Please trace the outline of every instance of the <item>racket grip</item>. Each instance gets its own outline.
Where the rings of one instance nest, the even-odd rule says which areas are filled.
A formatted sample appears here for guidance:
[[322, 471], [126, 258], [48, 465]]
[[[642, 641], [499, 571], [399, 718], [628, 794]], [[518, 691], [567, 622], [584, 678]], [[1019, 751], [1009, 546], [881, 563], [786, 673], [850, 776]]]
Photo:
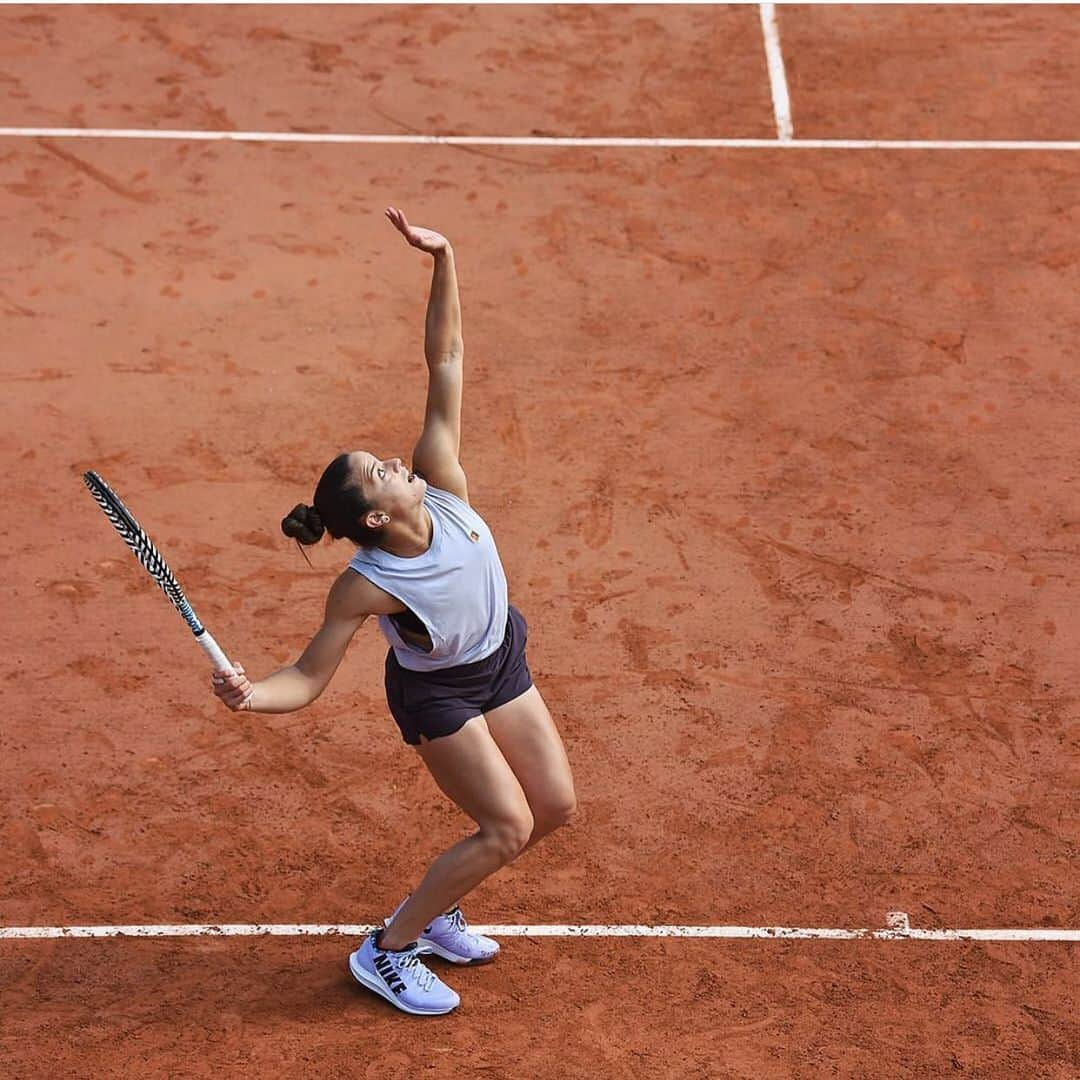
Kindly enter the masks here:
[[234, 673], [233, 667], [209, 631], [204, 628], [201, 634], [196, 635], [196, 640], [210, 658], [215, 671], [230, 674]]

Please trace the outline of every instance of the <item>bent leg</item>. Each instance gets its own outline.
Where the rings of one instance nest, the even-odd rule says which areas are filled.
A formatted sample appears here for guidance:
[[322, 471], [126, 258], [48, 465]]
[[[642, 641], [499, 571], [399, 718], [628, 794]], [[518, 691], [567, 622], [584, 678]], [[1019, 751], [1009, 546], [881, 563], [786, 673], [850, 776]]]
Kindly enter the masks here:
[[432, 863], [427, 873], [381, 937], [382, 947], [397, 949], [416, 939], [426, 926], [492, 873], [513, 860], [527, 844], [535, 824], [524, 791], [491, 735], [484, 716], [473, 717], [455, 734], [423, 742], [416, 748], [441, 790], [478, 825], [478, 832], [452, 846]]
[[570, 821], [576, 810], [576, 795], [570, 766], [564, 746], [548, 709], [538, 689], [534, 685], [519, 697], [485, 714], [491, 735], [522, 788], [534, 819], [534, 827], [526, 848], [532, 845], [545, 835]]

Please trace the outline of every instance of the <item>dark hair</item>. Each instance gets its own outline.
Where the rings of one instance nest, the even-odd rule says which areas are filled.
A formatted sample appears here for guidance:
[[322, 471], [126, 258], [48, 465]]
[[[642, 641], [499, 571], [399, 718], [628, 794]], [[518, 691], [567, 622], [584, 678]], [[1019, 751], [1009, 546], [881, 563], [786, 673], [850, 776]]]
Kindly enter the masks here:
[[281, 527], [284, 534], [305, 545], [316, 544], [327, 531], [334, 540], [346, 537], [362, 547], [376, 546], [381, 536], [379, 531], [367, 528], [363, 523], [364, 517], [373, 507], [365, 498], [359, 484], [352, 478], [348, 453], [341, 453], [325, 469], [315, 490], [314, 506], [299, 504], [282, 520]]

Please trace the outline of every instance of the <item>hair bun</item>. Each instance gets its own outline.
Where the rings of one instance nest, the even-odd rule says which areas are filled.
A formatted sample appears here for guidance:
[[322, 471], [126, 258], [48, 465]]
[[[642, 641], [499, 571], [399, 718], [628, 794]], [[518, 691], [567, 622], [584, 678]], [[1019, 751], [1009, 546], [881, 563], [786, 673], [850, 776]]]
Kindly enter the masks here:
[[286, 536], [297, 539], [302, 544], [309, 545], [317, 543], [323, 536], [325, 529], [321, 519], [314, 507], [303, 504], [297, 504], [281, 522], [281, 529]]

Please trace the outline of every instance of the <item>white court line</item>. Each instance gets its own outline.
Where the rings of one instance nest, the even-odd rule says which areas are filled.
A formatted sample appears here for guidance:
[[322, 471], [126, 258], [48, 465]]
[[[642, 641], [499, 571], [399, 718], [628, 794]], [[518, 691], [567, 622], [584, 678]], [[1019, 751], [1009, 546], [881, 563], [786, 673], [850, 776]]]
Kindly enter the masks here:
[[1080, 151], [1080, 140], [1035, 141], [1015, 140], [903, 140], [700, 138], [412, 135], [236, 131], [66, 128], [28, 128], [0, 127], [0, 138], [43, 138], [128, 139], [382, 145], [439, 145], [464, 146], [618, 148], [898, 150], [971, 150]]
[[793, 132], [789, 95], [775, 12], [775, 5], [771, 3], [760, 3], [759, 9], [764, 41], [774, 114], [779, 140], [786, 142], [792, 140]]
[[[781, 927], [641, 925], [478, 925], [470, 927], [474, 932], [495, 937], [652, 937], [750, 939], [780, 939], [972, 941], [1057, 941], [1080, 942], [1080, 930], [1039, 928], [1025, 929], [921, 929], [902, 926], [879, 930]], [[28, 927], [0, 928], [0, 939], [231, 936], [335, 936], [364, 937], [375, 928], [370, 924], [185, 924], [179, 925]]]

